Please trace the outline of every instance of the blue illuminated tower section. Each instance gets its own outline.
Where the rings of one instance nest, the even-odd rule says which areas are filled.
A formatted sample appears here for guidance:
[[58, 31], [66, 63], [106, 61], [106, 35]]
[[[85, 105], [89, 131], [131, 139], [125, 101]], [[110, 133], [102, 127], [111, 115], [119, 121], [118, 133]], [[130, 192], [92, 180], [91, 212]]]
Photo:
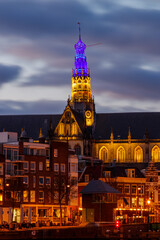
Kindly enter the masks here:
[[76, 51], [75, 62], [75, 66], [73, 70], [72, 68], [72, 95], [70, 100], [69, 98], [69, 103], [71, 107], [75, 110], [84, 114], [87, 110], [91, 112], [92, 114], [95, 110], [94, 100], [93, 96], [92, 98], [91, 87], [90, 71], [87, 67], [87, 59], [85, 55], [85, 52], [86, 46], [81, 39], [80, 28], [80, 23], [79, 26], [79, 38], [78, 42], [74, 46]]

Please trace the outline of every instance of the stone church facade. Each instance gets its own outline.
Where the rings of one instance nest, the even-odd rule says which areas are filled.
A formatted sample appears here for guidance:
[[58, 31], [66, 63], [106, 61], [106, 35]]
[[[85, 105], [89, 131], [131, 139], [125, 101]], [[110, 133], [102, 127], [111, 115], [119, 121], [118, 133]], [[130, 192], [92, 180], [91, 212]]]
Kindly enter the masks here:
[[151, 160], [154, 162], [160, 162], [160, 112], [116, 113], [96, 113], [95, 106], [94, 97], [91, 90], [91, 83], [90, 70], [87, 66], [87, 59], [85, 55], [86, 46], [81, 39], [80, 33], [78, 41], [75, 45], [76, 56], [75, 57], [75, 65], [72, 71], [72, 95], [68, 99], [67, 104], [62, 115], [55, 114], [51, 115], [44, 115], [0, 116], [0, 128], [9, 131], [16, 132], [20, 135], [21, 128], [24, 128], [30, 138], [32, 136], [35, 141], [38, 139], [40, 128], [47, 142], [50, 139], [62, 140], [68, 141], [70, 148], [75, 150], [76, 154], [79, 155], [91, 156], [98, 159], [102, 159], [104, 163], [112, 163], [113, 160], [119, 163], [146, 163]]

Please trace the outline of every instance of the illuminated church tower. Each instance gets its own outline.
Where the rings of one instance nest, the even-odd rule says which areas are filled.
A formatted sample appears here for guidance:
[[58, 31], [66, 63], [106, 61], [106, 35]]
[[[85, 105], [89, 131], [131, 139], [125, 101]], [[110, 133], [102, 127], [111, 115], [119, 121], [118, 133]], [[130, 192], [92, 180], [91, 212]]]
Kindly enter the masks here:
[[80, 27], [80, 23], [78, 23], [79, 25], [79, 39], [77, 43], [75, 45], [76, 54], [75, 61], [75, 67], [72, 71], [72, 94], [71, 99], [69, 98], [68, 100], [70, 107], [76, 111], [81, 113], [85, 116], [86, 122], [86, 126], [92, 126], [94, 122], [95, 109], [94, 98], [92, 95], [91, 88], [90, 68], [89, 70], [87, 67], [87, 60], [85, 54], [86, 45], [82, 42], [81, 38]]

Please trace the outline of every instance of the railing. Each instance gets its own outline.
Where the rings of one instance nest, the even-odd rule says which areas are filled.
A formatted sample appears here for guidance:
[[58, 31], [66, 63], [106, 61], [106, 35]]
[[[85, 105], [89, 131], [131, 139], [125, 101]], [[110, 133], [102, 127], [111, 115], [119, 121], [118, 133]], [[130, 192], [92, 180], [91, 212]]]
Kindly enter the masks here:
[[9, 175], [14, 176], [24, 176], [24, 170], [15, 170], [10, 172], [12, 173]]
[[18, 156], [13, 156], [11, 160], [12, 161], [19, 162], [20, 161], [24, 161], [24, 155], [16, 155]]

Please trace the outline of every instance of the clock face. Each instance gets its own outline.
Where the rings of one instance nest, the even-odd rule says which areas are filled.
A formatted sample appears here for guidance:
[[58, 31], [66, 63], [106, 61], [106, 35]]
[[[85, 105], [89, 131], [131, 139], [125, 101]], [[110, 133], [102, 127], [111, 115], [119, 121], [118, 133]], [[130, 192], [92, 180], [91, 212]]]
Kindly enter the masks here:
[[91, 118], [91, 111], [87, 110], [85, 113], [86, 118]]

